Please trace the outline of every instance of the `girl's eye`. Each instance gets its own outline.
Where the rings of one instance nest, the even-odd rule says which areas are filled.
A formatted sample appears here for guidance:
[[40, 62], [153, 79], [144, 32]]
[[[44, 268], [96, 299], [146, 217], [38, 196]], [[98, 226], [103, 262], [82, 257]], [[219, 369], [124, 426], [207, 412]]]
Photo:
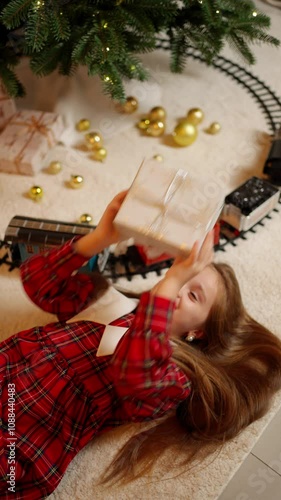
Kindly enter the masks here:
[[191, 295], [193, 300], [197, 301], [198, 300], [197, 296], [194, 292], [190, 292], [190, 296]]

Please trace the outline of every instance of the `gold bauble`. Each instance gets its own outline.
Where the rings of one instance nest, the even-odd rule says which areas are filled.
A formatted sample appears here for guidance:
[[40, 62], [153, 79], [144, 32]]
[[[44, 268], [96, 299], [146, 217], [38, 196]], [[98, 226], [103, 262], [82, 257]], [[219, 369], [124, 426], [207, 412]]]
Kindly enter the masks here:
[[209, 127], [204, 130], [207, 133], [213, 135], [217, 134], [221, 129], [221, 125], [217, 122], [212, 122]]
[[150, 110], [149, 117], [151, 121], [165, 121], [166, 117], [166, 112], [164, 108], [160, 106], [155, 106], [157, 107], [154, 107]]
[[172, 135], [174, 140], [178, 145], [183, 146], [188, 146], [192, 144], [196, 139], [198, 134], [196, 126], [195, 126], [187, 121], [182, 121], [176, 126]]
[[127, 96], [125, 103], [123, 104], [121, 104], [121, 110], [125, 113], [130, 114], [134, 112], [138, 109], [138, 101], [135, 97], [131, 96], [129, 96], [128, 98]]
[[165, 129], [165, 124], [161, 121], [151, 121], [149, 125], [146, 130], [147, 135], [154, 137], [158, 137], [162, 135], [164, 133]]
[[90, 132], [85, 135], [85, 139], [87, 143], [88, 147], [95, 149], [103, 146], [103, 143], [101, 135], [97, 132]]
[[146, 118], [144, 118], [140, 120], [137, 125], [139, 129], [143, 130], [147, 130], [147, 129], [150, 124], [150, 119]]
[[57, 161], [53, 161], [49, 163], [48, 171], [49, 173], [54, 175], [58, 173], [62, 170], [62, 166], [61, 162]]
[[117, 111], [121, 112], [122, 113], [130, 114], [134, 112], [138, 109], [138, 101], [135, 97], [131, 96], [130, 96], [126, 98], [125, 102], [121, 103], [117, 103], [116, 106]]
[[162, 155], [158, 154], [157, 154], [153, 156], [153, 159], [159, 162], [163, 162], [163, 160], [164, 160]]
[[93, 151], [92, 158], [95, 160], [100, 161], [104, 161], [107, 156], [107, 150], [105, 148], [101, 147], [101, 148], [96, 149]]
[[82, 119], [80, 119], [76, 124], [76, 130], [80, 132], [87, 131], [90, 127], [90, 121], [88, 119], [84, 118]]
[[71, 175], [71, 178], [69, 182], [70, 186], [74, 189], [81, 188], [84, 182], [84, 178], [80, 175]]
[[41, 200], [43, 196], [43, 189], [39, 186], [32, 186], [29, 191], [29, 196], [32, 200], [37, 202]]
[[187, 116], [187, 121], [188, 121], [194, 125], [198, 125], [199, 124], [203, 121], [204, 117], [204, 115], [203, 111], [199, 108], [192, 108], [188, 111]]
[[79, 222], [83, 224], [90, 224], [92, 221], [92, 216], [90, 214], [84, 213], [86, 214], [82, 214], [79, 219]]

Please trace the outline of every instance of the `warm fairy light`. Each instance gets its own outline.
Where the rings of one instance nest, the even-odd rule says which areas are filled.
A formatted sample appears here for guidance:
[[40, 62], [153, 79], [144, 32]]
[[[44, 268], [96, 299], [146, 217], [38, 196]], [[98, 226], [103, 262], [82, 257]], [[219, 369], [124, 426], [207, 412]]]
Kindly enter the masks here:
[[108, 47], [106, 47], [106, 51], [109, 52], [110, 50], [110, 48]]
[[219, 14], [220, 12], [220, 10], [216, 10], [216, 14]]
[[252, 14], [253, 16], [254, 17], [255, 17], [259, 14], [255, 11], [254, 10]]
[[108, 26], [108, 23], [106, 22], [104, 22], [102, 26], [105, 30]]
[[110, 77], [108, 76], [104, 76], [104, 81], [106, 82], [110, 81]]

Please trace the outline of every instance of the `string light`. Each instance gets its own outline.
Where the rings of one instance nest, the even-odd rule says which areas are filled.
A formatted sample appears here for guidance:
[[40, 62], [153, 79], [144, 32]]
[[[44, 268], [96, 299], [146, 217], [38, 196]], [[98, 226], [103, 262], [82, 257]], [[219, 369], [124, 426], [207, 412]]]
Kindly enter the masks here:
[[103, 22], [102, 25], [102, 26], [104, 29], [108, 28], [108, 23], [107, 22]]
[[110, 48], [108, 47], [106, 47], [106, 51], [109, 52], [110, 50]]
[[41, 9], [45, 4], [44, 0], [37, 0], [34, 6], [34, 9], [37, 10]]
[[252, 14], [253, 16], [254, 17], [255, 17], [259, 14], [255, 11], [254, 10]]
[[216, 10], [216, 14], [219, 14], [220, 12], [220, 10]]

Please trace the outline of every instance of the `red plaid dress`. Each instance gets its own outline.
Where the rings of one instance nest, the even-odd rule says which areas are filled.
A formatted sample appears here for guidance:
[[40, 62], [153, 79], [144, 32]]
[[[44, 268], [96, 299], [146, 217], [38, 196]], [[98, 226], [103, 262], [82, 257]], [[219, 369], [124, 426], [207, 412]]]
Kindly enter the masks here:
[[86, 259], [74, 252], [71, 241], [62, 247], [34, 257], [23, 264], [21, 269], [23, 285], [30, 298], [45, 311], [57, 314], [60, 321], [18, 333], [0, 344], [1, 423], [0, 434], [0, 498], [26, 499], [30, 500], [41, 499], [49, 495], [57, 486], [71, 460], [95, 435], [124, 423], [155, 419], [173, 409], [190, 394], [190, 381], [171, 359], [172, 348], [167, 334], [174, 306], [172, 301], [144, 293], [135, 313], [124, 316], [110, 324], [129, 328], [111, 356], [95, 356], [105, 326], [88, 320], [68, 324], [64, 322], [75, 315], [90, 302], [94, 287], [89, 275], [72, 273], [83, 265]]

